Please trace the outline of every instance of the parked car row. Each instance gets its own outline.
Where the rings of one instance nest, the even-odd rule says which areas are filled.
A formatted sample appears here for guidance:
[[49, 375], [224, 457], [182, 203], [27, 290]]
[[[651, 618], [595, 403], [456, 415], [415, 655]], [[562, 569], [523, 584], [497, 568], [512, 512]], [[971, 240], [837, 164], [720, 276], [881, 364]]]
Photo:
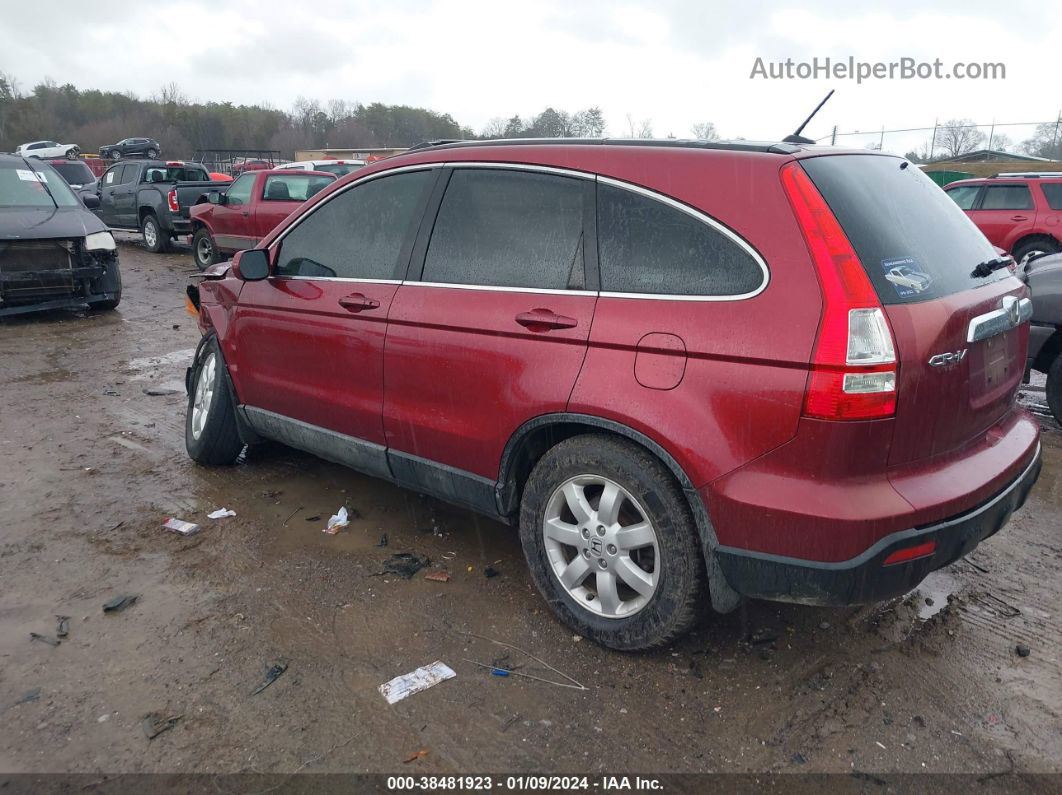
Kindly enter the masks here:
[[1032, 305], [1027, 288], [945, 193], [903, 158], [790, 144], [538, 141], [433, 146], [349, 173], [304, 202], [253, 247], [207, 270], [204, 282], [190, 288], [203, 336], [189, 371], [185, 443], [191, 458], [207, 466], [233, 463], [245, 445], [272, 439], [516, 525], [533, 579], [546, 601], [573, 630], [614, 649], [644, 649], [668, 643], [690, 627], [704, 604], [730, 611], [742, 596], [815, 604], [858, 604], [900, 595], [1001, 529], [1028, 494], [1040, 471], [1039, 423], [1014, 401], [1026, 367]]

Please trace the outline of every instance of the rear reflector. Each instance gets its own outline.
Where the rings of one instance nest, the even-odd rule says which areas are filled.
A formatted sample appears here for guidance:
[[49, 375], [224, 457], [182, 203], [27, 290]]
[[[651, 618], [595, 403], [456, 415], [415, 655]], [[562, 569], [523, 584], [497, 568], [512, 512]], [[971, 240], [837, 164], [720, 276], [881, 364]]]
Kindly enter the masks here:
[[923, 558], [932, 555], [936, 549], [936, 541], [930, 541], [919, 545], [901, 549], [890, 554], [883, 563], [883, 567]]
[[813, 354], [804, 405], [804, 416], [834, 420], [858, 420], [890, 417], [896, 412], [896, 357], [892, 334], [877, 295], [851, 244], [826, 202], [798, 163], [790, 163], [781, 170], [781, 179], [816, 269], [823, 296], [822, 316]]

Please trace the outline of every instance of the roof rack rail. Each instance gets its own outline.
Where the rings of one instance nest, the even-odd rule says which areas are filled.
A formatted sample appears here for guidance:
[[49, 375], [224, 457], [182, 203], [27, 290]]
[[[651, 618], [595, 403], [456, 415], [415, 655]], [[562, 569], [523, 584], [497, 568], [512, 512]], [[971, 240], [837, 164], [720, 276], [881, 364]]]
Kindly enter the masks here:
[[992, 175], [992, 178], [1001, 177], [1030, 178], [1049, 177], [1062, 177], [1062, 171], [1044, 171], [1042, 172], [1000, 172]]
[[621, 138], [526, 138], [475, 140], [444, 139], [421, 142], [409, 148], [408, 152], [437, 147], [449, 148], [538, 145], [544, 146], [555, 145], [579, 146], [585, 145], [667, 147], [756, 152], [766, 152], [778, 154], [792, 154], [802, 150], [802, 146], [784, 142], [726, 141], [707, 141], [696, 139], [643, 139]]

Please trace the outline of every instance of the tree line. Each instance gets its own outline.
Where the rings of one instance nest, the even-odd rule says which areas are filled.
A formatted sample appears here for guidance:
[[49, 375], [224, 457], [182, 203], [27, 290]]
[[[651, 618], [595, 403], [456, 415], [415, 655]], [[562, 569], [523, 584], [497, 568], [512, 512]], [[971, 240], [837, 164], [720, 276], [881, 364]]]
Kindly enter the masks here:
[[[20, 144], [40, 139], [79, 144], [83, 152], [97, 152], [99, 147], [131, 136], [156, 138], [167, 157], [189, 157], [198, 149], [270, 149], [280, 151], [283, 157], [293, 157], [296, 150], [335, 148], [407, 147], [426, 140], [555, 137], [600, 137], [608, 134], [606, 119], [597, 105], [571, 112], [551, 107], [531, 116], [495, 117], [478, 133], [447, 114], [423, 108], [374, 102], [369, 104], [338, 99], [324, 101], [299, 96], [288, 111], [265, 105], [237, 105], [227, 102], [200, 102], [190, 100], [176, 83], [170, 83], [146, 99], [127, 92], [81, 90], [69, 83], [41, 82], [25, 93], [14, 78], [0, 72], [0, 151], [12, 151]], [[620, 134], [641, 137], [653, 136], [651, 119], [636, 120], [628, 116]], [[692, 136], [716, 141], [715, 125], [706, 122], [692, 126]]]
[[1017, 144], [1006, 134], [996, 131], [987, 134], [970, 119], [951, 119], [938, 126], [932, 140], [923, 145], [920, 150], [913, 150], [906, 153], [906, 157], [913, 162], [924, 163], [939, 159], [958, 157], [980, 149], [990, 148], [995, 151], [1023, 153], [1052, 160], [1062, 160], [1062, 122], [1038, 124], [1030, 137]]

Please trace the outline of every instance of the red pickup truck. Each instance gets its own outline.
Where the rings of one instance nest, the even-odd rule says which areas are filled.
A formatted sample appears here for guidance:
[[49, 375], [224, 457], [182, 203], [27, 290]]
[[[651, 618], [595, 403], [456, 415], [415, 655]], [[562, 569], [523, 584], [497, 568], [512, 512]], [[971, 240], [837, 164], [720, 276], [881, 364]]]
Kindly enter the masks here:
[[193, 257], [198, 268], [204, 270], [234, 252], [252, 248], [297, 207], [336, 179], [336, 175], [322, 172], [270, 170], [245, 173], [223, 189], [207, 191], [190, 212]]

